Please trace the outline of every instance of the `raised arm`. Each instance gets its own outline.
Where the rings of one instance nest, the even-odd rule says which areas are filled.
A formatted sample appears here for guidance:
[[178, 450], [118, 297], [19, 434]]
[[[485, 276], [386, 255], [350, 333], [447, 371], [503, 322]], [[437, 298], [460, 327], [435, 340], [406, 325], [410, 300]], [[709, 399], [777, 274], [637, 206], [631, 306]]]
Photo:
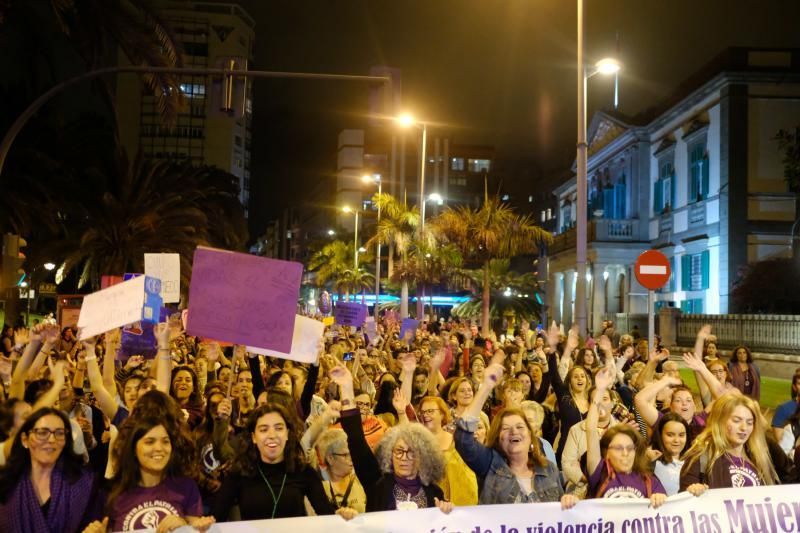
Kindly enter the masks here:
[[22, 334], [19, 339], [23, 344], [27, 339], [27, 341], [21, 357], [13, 371], [11, 379], [11, 385], [9, 389], [9, 398], [22, 399], [24, 395], [26, 375], [29, 369], [42, 341], [42, 330], [44, 326], [38, 326], [32, 329], [26, 340]]
[[645, 366], [639, 374], [633, 384], [635, 388], [642, 390], [654, 379], [657, 367], [662, 362], [668, 359], [670, 354], [668, 350], [665, 348], [660, 351], [654, 350], [649, 354], [648, 360]]
[[587, 472], [591, 475], [596, 469], [601, 460], [600, 439], [598, 432], [593, 429], [598, 426], [600, 403], [603, 395], [614, 382], [614, 372], [613, 367], [607, 366], [598, 372], [595, 378], [595, 390], [586, 417], [586, 422], [587, 450], [586, 454], [587, 460]]
[[171, 385], [172, 359], [170, 352], [170, 328], [167, 322], [154, 324], [154, 334], [157, 342], [156, 369], [156, 385], [158, 390], [169, 395]]
[[699, 356], [697, 351], [693, 354], [684, 352], [683, 357], [684, 363], [695, 372], [696, 380], [700, 389], [701, 397], [704, 406], [708, 406], [715, 399], [722, 395], [725, 391], [724, 385], [712, 374], [706, 365], [702, 362], [702, 349]]
[[108, 391], [112, 393], [116, 392], [115, 367], [116, 354], [121, 342], [121, 330], [118, 328], [110, 331], [105, 334], [105, 349], [103, 361], [103, 384]]
[[561, 356], [558, 366], [558, 372], [562, 381], [564, 380], [572, 364], [572, 355], [579, 344], [579, 335], [577, 326], [573, 326], [569, 331], [564, 350]]
[[[97, 401], [97, 405], [106, 416], [112, 421], [119, 410], [119, 406], [115, 400], [113, 394], [105, 386], [97, 360], [95, 353], [95, 338], [91, 338], [83, 341], [86, 356], [85, 357], [86, 367], [91, 389]], [[107, 352], [105, 357], [110, 357]]]
[[52, 407], [58, 400], [61, 391], [66, 381], [66, 362], [62, 361], [52, 362], [51, 358], [47, 358], [47, 362], [53, 384], [45, 393], [40, 396], [33, 406], [32, 412], [44, 407]]
[[681, 381], [677, 378], [667, 376], [651, 383], [637, 393], [634, 398], [634, 403], [636, 408], [644, 421], [652, 428], [658, 420], [658, 411], [655, 406], [655, 400], [658, 394], [664, 389], [668, 387], [680, 385]]

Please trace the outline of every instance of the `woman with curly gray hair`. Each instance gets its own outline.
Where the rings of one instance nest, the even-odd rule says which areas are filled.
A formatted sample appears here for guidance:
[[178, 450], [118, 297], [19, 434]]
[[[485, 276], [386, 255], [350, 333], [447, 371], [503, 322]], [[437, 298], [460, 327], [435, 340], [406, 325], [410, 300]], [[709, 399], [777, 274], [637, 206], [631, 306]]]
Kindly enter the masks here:
[[352, 373], [341, 363], [330, 371], [330, 378], [341, 387], [342, 410], [341, 423], [346, 435], [356, 474], [367, 494], [367, 512], [399, 509], [404, 510], [436, 506], [447, 514], [454, 508], [452, 503], [444, 500], [443, 491], [434, 483], [444, 475], [444, 459], [435, 440], [428, 430], [419, 424], [402, 423], [390, 429], [380, 441], [374, 456], [367, 444], [360, 421], [359, 412], [354, 403], [353, 382]]

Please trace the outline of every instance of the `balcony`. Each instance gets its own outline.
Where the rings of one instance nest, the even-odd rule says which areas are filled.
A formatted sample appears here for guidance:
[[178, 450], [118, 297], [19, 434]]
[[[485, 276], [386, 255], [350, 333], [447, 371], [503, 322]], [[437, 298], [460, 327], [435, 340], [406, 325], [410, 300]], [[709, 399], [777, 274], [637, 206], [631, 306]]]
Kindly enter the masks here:
[[[639, 240], [639, 225], [640, 221], [637, 219], [623, 220], [603, 219], [590, 220], [587, 230], [587, 242], [635, 242]], [[576, 228], [573, 227], [562, 233], [554, 236], [554, 240], [548, 249], [550, 254], [554, 254], [569, 250], [574, 250], [576, 246]]]

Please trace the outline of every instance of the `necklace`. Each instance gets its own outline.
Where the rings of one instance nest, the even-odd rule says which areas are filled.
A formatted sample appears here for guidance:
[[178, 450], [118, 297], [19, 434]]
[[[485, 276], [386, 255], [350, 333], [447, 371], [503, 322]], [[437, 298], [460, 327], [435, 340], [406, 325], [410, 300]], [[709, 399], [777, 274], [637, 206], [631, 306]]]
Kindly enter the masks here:
[[287, 473], [284, 473], [280, 489], [277, 498], [272, 487], [261, 469], [260, 465], [257, 466], [258, 470], [262, 478], [269, 490], [273, 498], [273, 508], [271, 518], [275, 518], [278, 503], [282, 495], [284, 489], [285, 483], [287, 477]]

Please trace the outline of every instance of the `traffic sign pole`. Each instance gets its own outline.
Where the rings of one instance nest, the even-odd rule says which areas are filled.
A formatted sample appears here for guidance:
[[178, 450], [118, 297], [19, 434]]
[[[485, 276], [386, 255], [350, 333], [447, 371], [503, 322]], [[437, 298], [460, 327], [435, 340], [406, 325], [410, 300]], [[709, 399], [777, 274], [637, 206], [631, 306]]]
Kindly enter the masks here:
[[654, 342], [655, 335], [654, 330], [654, 322], [655, 324], [654, 315], [655, 291], [651, 290], [648, 290], [648, 350], [652, 352], [655, 349]]

